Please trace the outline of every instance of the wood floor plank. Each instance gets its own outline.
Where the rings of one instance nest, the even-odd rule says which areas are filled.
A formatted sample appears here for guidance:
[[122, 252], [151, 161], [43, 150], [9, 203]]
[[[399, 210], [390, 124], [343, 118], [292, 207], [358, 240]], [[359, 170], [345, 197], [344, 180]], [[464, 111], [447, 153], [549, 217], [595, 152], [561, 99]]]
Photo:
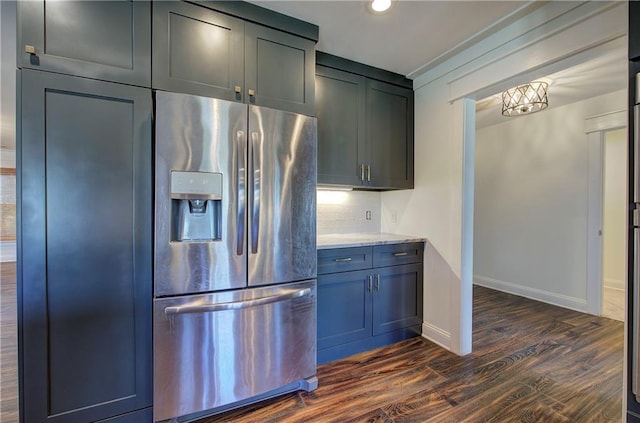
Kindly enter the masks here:
[[528, 422], [568, 422], [572, 421], [556, 411], [558, 404], [551, 399], [537, 395], [532, 388], [519, 383], [515, 383], [507, 377], [501, 376], [491, 389], [480, 394], [476, 400], [464, 403], [432, 418], [427, 422]]
[[434, 390], [422, 391], [403, 398], [399, 401], [386, 405], [383, 409], [388, 416], [394, 421], [408, 423], [416, 422], [417, 423], [426, 421], [432, 417], [440, 415], [453, 407], [444, 395]]
[[585, 372], [585, 377], [578, 379], [572, 379], [572, 384], [565, 383], [563, 375], [556, 372], [541, 376], [536, 372], [537, 378], [533, 378], [525, 383], [533, 389], [540, 395], [550, 398], [564, 405], [563, 409], [558, 412], [576, 420], [573, 421], [619, 422], [621, 417], [622, 397], [620, 388], [623, 382], [621, 373], [613, 369], [596, 375], [590, 371]]
[[509, 355], [479, 366], [469, 368], [462, 372], [447, 375], [447, 381], [435, 386], [439, 391], [444, 393], [450, 401], [459, 404], [478, 401], [477, 396], [492, 391], [498, 392], [497, 386], [504, 388], [503, 383], [510, 384], [517, 383], [527, 370], [527, 366], [531, 363], [551, 359], [557, 344], [541, 343], [532, 345], [524, 349], [516, 351]]
[[373, 423], [391, 423], [394, 421], [381, 409], [376, 409], [365, 414], [359, 416], [353, 419], [347, 420], [344, 422], [349, 423], [358, 423], [362, 422]]

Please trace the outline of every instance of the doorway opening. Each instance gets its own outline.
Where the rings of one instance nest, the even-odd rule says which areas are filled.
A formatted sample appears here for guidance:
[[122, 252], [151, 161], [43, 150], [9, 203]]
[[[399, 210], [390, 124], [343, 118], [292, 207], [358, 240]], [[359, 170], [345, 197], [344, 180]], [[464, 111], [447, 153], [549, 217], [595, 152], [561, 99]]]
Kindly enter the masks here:
[[[501, 94], [487, 97], [476, 102], [474, 211], [473, 226], [473, 283], [582, 312], [598, 315], [603, 313], [603, 285], [620, 288], [624, 287], [624, 246], [624, 228], [621, 236], [619, 226], [625, 223], [625, 202], [626, 144], [625, 139], [627, 90], [625, 52], [622, 43], [613, 43], [612, 48], [592, 56], [588, 60], [547, 75], [529, 76], [549, 83], [549, 108], [540, 112], [516, 117], [501, 117]], [[605, 166], [618, 181], [610, 195], [621, 197], [622, 207], [608, 213], [612, 223], [609, 229], [604, 229], [604, 176]], [[604, 253], [608, 258], [618, 257], [616, 274], [604, 276]], [[603, 235], [605, 231], [622, 252], [603, 250]], [[618, 148], [608, 153], [609, 167], [604, 162], [609, 143], [604, 143], [610, 136]], [[602, 84], [593, 81], [609, 81]]]
[[[603, 224], [604, 188], [603, 171], [606, 167], [618, 174], [623, 207], [625, 203], [626, 159], [608, 150], [605, 139], [618, 135], [622, 140], [622, 150], [626, 152], [625, 129], [621, 135], [607, 129], [621, 126], [615, 119], [626, 103], [625, 81], [618, 89], [552, 107], [542, 112], [516, 118], [504, 118], [490, 125], [482, 126], [482, 114], [491, 108], [490, 102], [499, 103], [499, 99], [490, 98], [476, 102], [476, 130], [472, 141], [475, 148], [475, 167], [473, 237], [473, 272], [474, 292], [473, 355], [481, 356], [499, 347], [515, 345], [514, 354], [532, 351], [543, 345], [560, 345], [574, 352], [568, 355], [541, 352], [531, 373], [543, 371], [552, 385], [567, 380], [563, 372], [577, 377], [570, 380], [574, 397], [586, 397], [591, 393], [581, 387], [598, 379], [600, 370], [608, 374], [591, 388], [608, 401], [586, 401], [590, 403], [608, 404], [612, 416], [620, 416], [623, 379], [623, 323], [583, 313], [600, 315], [602, 311], [604, 263], [601, 230], [613, 233], [614, 229]], [[606, 358], [596, 365], [589, 360], [590, 354], [601, 354], [599, 341], [605, 336], [608, 347]], [[609, 216], [614, 220], [625, 223], [624, 217]], [[490, 311], [500, 313], [493, 320]], [[591, 415], [606, 413], [592, 410]], [[612, 163], [604, 162], [606, 154]], [[622, 257], [624, 273], [624, 240]], [[558, 400], [553, 392], [548, 397]]]
[[620, 321], [624, 321], [625, 311], [625, 255], [626, 245], [625, 241], [626, 229], [626, 194], [627, 132], [625, 128], [603, 131], [603, 146], [602, 223], [602, 315]]

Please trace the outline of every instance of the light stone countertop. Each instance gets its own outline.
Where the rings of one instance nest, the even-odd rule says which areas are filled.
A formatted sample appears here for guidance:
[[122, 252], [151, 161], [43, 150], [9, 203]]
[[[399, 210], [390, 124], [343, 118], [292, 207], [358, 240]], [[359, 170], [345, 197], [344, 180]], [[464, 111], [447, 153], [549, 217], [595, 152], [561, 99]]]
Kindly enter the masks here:
[[425, 238], [387, 233], [347, 233], [343, 234], [326, 234], [317, 236], [317, 249], [343, 248], [391, 244], [417, 242], [426, 242]]

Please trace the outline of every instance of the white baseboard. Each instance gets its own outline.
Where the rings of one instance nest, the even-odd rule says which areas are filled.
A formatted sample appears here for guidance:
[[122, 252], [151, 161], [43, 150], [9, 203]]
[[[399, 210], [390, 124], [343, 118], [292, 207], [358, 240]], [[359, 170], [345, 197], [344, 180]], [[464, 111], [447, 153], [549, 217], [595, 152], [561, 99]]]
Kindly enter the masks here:
[[608, 278], [604, 278], [603, 281], [603, 285], [604, 287], [616, 289], [621, 290], [625, 290], [626, 286], [625, 282], [622, 280]]
[[486, 287], [535, 300], [578, 311], [588, 313], [588, 308], [586, 300], [568, 296], [534, 288], [527, 287], [491, 278], [474, 275], [474, 283], [478, 285]]
[[422, 327], [422, 337], [431, 341], [442, 347], [447, 350], [451, 351], [451, 335], [449, 332], [439, 328], [427, 322], [423, 322]]

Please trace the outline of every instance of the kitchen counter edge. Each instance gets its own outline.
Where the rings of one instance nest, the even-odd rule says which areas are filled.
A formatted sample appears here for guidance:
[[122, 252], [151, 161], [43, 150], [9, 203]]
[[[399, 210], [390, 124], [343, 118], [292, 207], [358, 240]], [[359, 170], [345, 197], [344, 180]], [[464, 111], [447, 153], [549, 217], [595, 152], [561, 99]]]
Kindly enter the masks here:
[[426, 242], [427, 238], [387, 233], [352, 233], [350, 234], [329, 234], [317, 236], [317, 250], [340, 248], [358, 247], [405, 243], [420, 242]]

